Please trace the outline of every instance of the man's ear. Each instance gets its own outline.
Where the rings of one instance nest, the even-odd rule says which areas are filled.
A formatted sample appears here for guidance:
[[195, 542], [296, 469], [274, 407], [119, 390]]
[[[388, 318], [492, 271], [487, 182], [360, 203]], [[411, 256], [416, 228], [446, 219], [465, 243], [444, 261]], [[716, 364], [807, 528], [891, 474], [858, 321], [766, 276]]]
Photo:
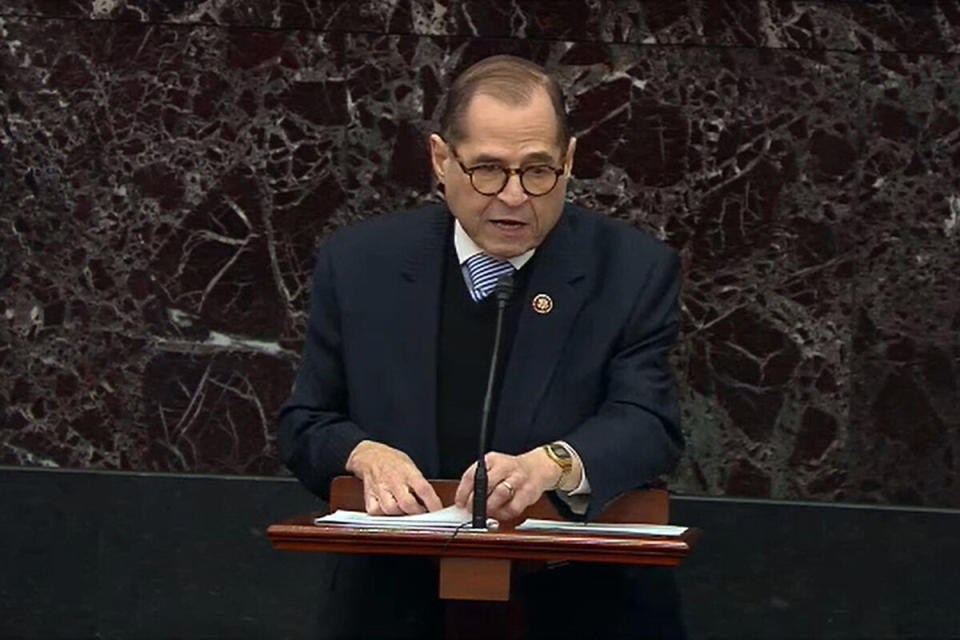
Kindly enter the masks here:
[[574, 156], [577, 139], [575, 137], [571, 137], [568, 144], [567, 152], [565, 158], [565, 169], [566, 177], [571, 177], [574, 163]]
[[449, 148], [445, 141], [437, 134], [435, 133], [430, 135], [430, 145], [431, 161], [435, 175], [440, 183], [444, 183], [445, 178], [446, 164], [450, 154]]

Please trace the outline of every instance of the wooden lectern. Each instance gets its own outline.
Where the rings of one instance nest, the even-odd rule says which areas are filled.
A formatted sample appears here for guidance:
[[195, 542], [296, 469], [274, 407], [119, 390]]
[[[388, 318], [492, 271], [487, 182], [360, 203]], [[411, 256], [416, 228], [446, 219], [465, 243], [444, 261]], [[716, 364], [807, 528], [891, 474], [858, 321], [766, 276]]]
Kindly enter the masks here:
[[[266, 533], [276, 550], [374, 554], [437, 556], [440, 566], [439, 597], [446, 600], [509, 601], [511, 566], [514, 561], [554, 562], [573, 561], [643, 565], [678, 566], [691, 550], [699, 535], [699, 530], [689, 528], [680, 536], [640, 536], [552, 533], [515, 531], [513, 527], [527, 518], [562, 520], [548, 498], [543, 497], [526, 511], [518, 521], [503, 522], [497, 531], [462, 531], [453, 535], [451, 531], [403, 530], [371, 530], [314, 524], [314, 519], [324, 513], [305, 514], [269, 527]], [[663, 489], [628, 492], [615, 501], [593, 521], [598, 522], [668, 524], [668, 494]], [[351, 477], [337, 477], [331, 485], [330, 510], [364, 510], [361, 480]], [[452, 505], [457, 481], [431, 481], [443, 504]]]

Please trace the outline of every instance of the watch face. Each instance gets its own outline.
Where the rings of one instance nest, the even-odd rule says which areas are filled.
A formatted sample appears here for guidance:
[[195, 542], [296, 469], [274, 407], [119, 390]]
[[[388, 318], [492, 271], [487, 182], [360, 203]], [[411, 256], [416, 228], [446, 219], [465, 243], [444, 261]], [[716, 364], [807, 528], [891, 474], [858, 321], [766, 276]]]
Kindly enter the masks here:
[[572, 457], [567, 449], [561, 445], [556, 443], [551, 443], [550, 448], [551, 452], [558, 458], [564, 462], [572, 460]]

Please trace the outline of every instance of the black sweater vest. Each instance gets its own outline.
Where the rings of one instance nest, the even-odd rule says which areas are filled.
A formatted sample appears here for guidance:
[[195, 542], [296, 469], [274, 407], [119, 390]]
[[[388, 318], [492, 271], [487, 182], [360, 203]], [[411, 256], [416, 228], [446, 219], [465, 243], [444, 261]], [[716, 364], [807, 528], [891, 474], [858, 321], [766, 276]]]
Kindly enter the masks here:
[[[468, 466], [477, 459], [482, 406], [488, 377], [496, 326], [497, 305], [493, 294], [477, 303], [473, 301], [466, 287], [451, 239], [445, 265], [440, 304], [438, 354], [437, 435], [441, 478], [459, 479]], [[487, 448], [492, 440], [503, 375], [515, 334], [521, 311], [525, 303], [527, 284], [533, 265], [533, 257], [515, 276], [515, 291], [505, 309], [497, 374], [492, 399]]]

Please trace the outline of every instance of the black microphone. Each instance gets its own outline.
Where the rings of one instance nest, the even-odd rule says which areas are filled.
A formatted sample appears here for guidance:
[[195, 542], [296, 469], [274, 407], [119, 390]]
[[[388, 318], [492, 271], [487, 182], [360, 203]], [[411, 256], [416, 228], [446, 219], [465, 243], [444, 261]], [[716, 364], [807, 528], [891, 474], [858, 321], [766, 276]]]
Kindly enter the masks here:
[[485, 459], [487, 436], [492, 398], [499, 356], [503, 318], [505, 308], [514, 290], [513, 276], [510, 274], [499, 277], [493, 292], [497, 303], [497, 314], [495, 334], [485, 396], [482, 409], [480, 430], [479, 451], [474, 480], [473, 515], [472, 527], [476, 529], [486, 529], [486, 508], [488, 481]]

